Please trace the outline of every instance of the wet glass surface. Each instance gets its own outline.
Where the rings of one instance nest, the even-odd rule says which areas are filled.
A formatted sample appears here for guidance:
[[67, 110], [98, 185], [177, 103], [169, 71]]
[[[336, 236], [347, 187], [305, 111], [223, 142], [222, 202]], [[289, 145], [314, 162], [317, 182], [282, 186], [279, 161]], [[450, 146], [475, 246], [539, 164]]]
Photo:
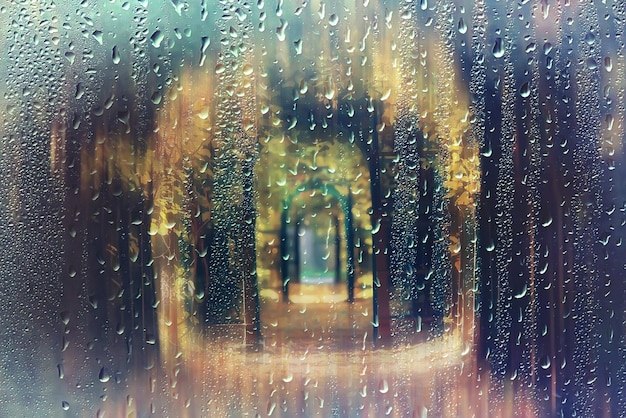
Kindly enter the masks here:
[[395, 417], [616, 417], [626, 415], [625, 211], [624, 121], [626, 94], [625, 11], [623, 2], [438, 1], [128, 0], [6, 0], [0, 4], [0, 94], [0, 360], [0, 416]]

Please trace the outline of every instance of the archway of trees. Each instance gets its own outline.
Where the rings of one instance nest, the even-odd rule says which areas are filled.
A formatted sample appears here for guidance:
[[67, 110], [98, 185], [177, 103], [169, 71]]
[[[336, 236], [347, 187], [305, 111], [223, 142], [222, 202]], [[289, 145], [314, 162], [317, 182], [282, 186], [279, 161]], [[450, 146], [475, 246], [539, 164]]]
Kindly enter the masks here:
[[[289, 302], [289, 287], [290, 281], [299, 279], [299, 257], [300, 251], [298, 247], [298, 226], [300, 214], [296, 212], [291, 213], [295, 218], [295, 233], [290, 240], [288, 232], [288, 224], [290, 220], [290, 210], [297, 195], [309, 191], [321, 190], [323, 196], [330, 194], [339, 204], [343, 213], [343, 217], [346, 259], [345, 264], [348, 295], [348, 302], [354, 302], [355, 270], [354, 247], [354, 235], [351, 188], [349, 186], [346, 196], [342, 195], [332, 184], [325, 184], [314, 178], [309, 181], [297, 187], [284, 202], [281, 215], [280, 242], [281, 273], [283, 297], [284, 302]], [[339, 247], [337, 249], [335, 268], [340, 269]], [[290, 267], [292, 263], [296, 265], [295, 275], [291, 274]], [[290, 248], [292, 253], [294, 257], [290, 257]], [[296, 245], [290, 246], [290, 241]]]
[[[173, 69], [151, 98], [151, 116], [110, 96], [93, 113], [103, 118], [97, 120], [95, 141], [78, 146], [61, 138], [52, 142], [55, 158], [78, 154], [80, 172], [67, 181], [82, 193], [80, 198], [110, 209], [109, 201], [120, 203], [113, 213], [118, 226], [109, 229], [106, 215], [88, 220], [109, 233], [96, 237], [100, 252], [111, 251], [111, 258], [123, 260], [113, 274], [127, 283], [138, 273], [151, 291], [158, 329], [152, 332], [163, 340], [164, 351], [175, 354], [197, 324], [244, 326], [247, 335], [258, 334], [258, 289], [275, 278], [281, 284], [279, 242], [281, 210], [288, 195], [314, 175], [346, 196], [348, 187], [338, 185], [337, 179], [344, 179], [350, 184], [355, 224], [360, 231], [372, 231], [365, 239], [371, 260], [376, 331], [390, 337], [391, 315], [389, 299], [424, 297], [415, 283], [417, 226], [416, 220], [417, 192], [422, 186], [417, 173], [424, 162], [433, 165], [435, 174], [428, 186], [432, 189], [431, 224], [437, 226], [430, 237], [437, 261], [424, 276], [437, 277], [435, 311], [448, 316], [454, 301], [449, 278], [455, 256], [448, 247], [451, 207], [463, 206], [460, 217], [473, 213], [479, 178], [476, 138], [468, 136], [468, 102], [463, 88], [457, 89], [453, 70], [445, 84], [432, 76], [443, 58], [441, 54], [418, 55], [432, 48], [447, 51], [445, 45], [432, 46], [425, 32], [423, 41], [397, 44], [397, 51], [411, 51], [398, 57], [398, 64], [390, 75], [386, 64], [394, 31], [414, 31], [416, 23], [406, 22], [394, 30], [376, 35], [376, 45], [367, 45], [362, 53], [370, 58], [344, 72], [328, 45], [334, 44], [336, 36], [319, 35], [325, 51], [312, 68], [301, 70], [304, 57], [282, 53], [280, 43], [267, 50], [247, 37], [243, 46], [222, 47], [217, 43], [192, 49], [215, 59], [215, 66], [187, 65], [183, 71]], [[473, 278], [473, 272], [463, 266], [465, 276], [457, 278], [462, 291]], [[96, 270], [105, 256], [93, 256], [87, 268]], [[242, 21], [232, 31], [247, 32], [249, 23]], [[136, 124], [144, 129], [131, 132]]]

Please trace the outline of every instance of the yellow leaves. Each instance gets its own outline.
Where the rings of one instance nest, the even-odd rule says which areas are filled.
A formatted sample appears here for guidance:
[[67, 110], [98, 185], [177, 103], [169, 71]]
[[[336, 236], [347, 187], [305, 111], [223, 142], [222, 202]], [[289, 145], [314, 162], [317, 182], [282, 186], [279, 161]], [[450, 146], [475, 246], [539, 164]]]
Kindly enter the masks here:
[[466, 191], [464, 191], [456, 200], [456, 204], [459, 206], [469, 206], [473, 204], [474, 200], [474, 198]]
[[206, 93], [212, 91], [211, 85], [212, 81], [208, 75], [200, 73], [193, 73], [188, 71], [182, 73], [179, 78], [177, 98], [172, 98], [158, 114], [153, 146], [161, 163], [165, 167], [179, 168], [185, 158], [195, 154], [201, 149], [209, 146], [210, 142], [212, 121], [214, 118], [212, 97]]
[[394, 106], [391, 106], [387, 105], [383, 107], [383, 113], [381, 117], [381, 120], [391, 125], [395, 123], [396, 116], [396, 112], [395, 111]]
[[172, 213], [165, 211], [161, 211], [160, 213], [160, 217], [161, 225], [165, 226], [166, 229], [171, 230], [176, 224], [176, 219], [175, 221], [176, 213]]
[[153, 218], [151, 221], [150, 227], [147, 233], [151, 236], [159, 235], [161, 236], [165, 236], [169, 234], [170, 233], [170, 229], [168, 229], [166, 225], [158, 220]]
[[140, 173], [139, 177], [140, 183], [146, 185], [151, 181], [151, 177], [149, 172], [145, 171], [141, 173]]
[[159, 216], [152, 216], [150, 226], [148, 232], [150, 236], [160, 235], [161, 236], [166, 236], [173, 232], [175, 233], [179, 232], [174, 227], [178, 224], [174, 221], [167, 221], [166, 211], [161, 211]]
[[450, 241], [449, 250], [453, 260], [452, 261], [454, 266], [457, 271], [461, 271], [461, 260], [460, 253], [461, 255], [462, 245], [461, 241], [456, 235], [450, 235]]
[[446, 196], [448, 198], [455, 196], [459, 190], [460, 190], [464, 187], [463, 182], [462, 182], [458, 180], [452, 180], [448, 181], [444, 181], [444, 187], [449, 190]]
[[460, 253], [461, 249], [461, 242], [457, 236], [451, 234], [450, 239], [450, 245], [449, 249], [451, 254], [455, 255]]
[[444, 186], [448, 191], [446, 197], [454, 199], [455, 204], [460, 207], [471, 207], [474, 203], [476, 194], [480, 188], [480, 172], [479, 161], [475, 147], [463, 148], [463, 141], [457, 141], [448, 147], [449, 155], [448, 165], [445, 168], [445, 175]]
[[209, 111], [210, 111], [209, 107], [201, 107], [196, 114], [197, 117], [203, 120], [207, 120], [209, 116]]

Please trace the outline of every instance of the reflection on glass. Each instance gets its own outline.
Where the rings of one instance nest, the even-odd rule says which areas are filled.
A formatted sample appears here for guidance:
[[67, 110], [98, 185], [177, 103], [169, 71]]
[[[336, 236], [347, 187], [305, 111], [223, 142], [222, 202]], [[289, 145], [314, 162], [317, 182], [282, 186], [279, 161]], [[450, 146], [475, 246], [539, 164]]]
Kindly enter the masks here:
[[626, 64], [622, 23], [626, 17], [620, 3], [454, 1], [340, 1], [90, 1], [13, 0], [0, 7], [0, 22], [4, 26], [0, 118], [0, 208], [2, 349], [0, 416], [359, 416], [527, 416], [622, 416], [625, 412], [624, 220], [626, 185], [622, 182]]

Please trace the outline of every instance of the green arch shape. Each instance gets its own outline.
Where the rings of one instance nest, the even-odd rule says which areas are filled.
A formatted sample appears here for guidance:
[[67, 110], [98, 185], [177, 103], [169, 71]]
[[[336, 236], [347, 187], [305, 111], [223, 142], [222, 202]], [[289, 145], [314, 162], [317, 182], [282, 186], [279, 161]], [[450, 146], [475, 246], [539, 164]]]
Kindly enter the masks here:
[[288, 240], [286, 232], [286, 227], [288, 214], [294, 200], [298, 195], [308, 190], [322, 190], [323, 195], [329, 194], [338, 200], [344, 214], [344, 228], [346, 239], [346, 262], [348, 289], [348, 302], [354, 302], [354, 284], [355, 278], [354, 256], [353, 252], [354, 246], [354, 238], [352, 212], [352, 203], [351, 190], [349, 187], [347, 196], [342, 195], [332, 184], [327, 184], [323, 183], [318, 179], [313, 179], [297, 187], [283, 202], [283, 210], [281, 216], [281, 230], [280, 237], [281, 259], [281, 272], [283, 283], [283, 300], [288, 302], [288, 287], [290, 279], [288, 273], [288, 259], [283, 258], [287, 251], [287, 244]]

